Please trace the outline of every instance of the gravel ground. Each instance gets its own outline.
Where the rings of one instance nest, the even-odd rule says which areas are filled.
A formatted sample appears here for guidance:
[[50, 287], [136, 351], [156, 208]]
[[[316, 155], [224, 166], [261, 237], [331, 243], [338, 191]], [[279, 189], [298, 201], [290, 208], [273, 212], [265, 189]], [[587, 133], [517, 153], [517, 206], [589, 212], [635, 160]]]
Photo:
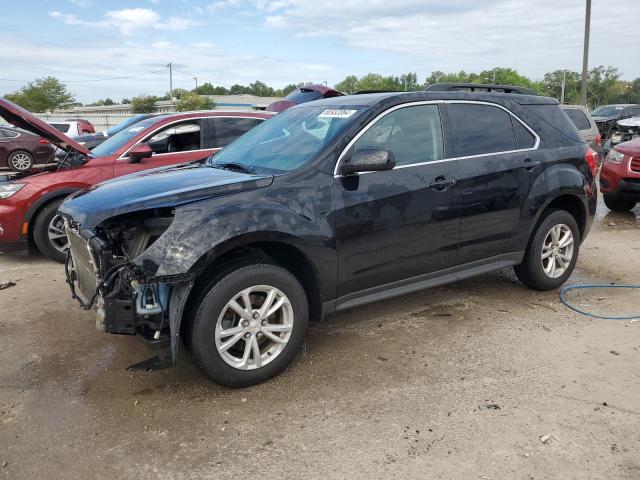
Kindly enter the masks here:
[[[128, 372], [125, 367], [152, 355], [136, 337], [104, 335], [94, 329], [94, 314], [85, 312], [69, 297], [61, 266], [35, 256], [0, 259], [0, 283], [11, 281], [17, 285], [0, 291], [0, 478], [94, 479], [109, 478], [168, 479], [230, 478], [255, 476], [288, 479], [398, 478], [403, 479], [640, 479], [640, 322], [595, 320], [569, 312], [558, 302], [558, 292], [533, 292], [522, 287], [508, 270], [371, 305], [334, 316], [311, 328], [308, 342], [297, 363], [277, 379], [245, 390], [228, 390], [212, 384], [183, 351], [177, 368], [158, 372]], [[601, 206], [596, 223], [583, 247], [571, 284], [598, 282], [640, 283], [640, 205], [632, 215], [613, 214]], [[606, 313], [632, 314], [638, 311], [640, 293], [606, 291], [585, 292], [574, 297], [581, 306]]]

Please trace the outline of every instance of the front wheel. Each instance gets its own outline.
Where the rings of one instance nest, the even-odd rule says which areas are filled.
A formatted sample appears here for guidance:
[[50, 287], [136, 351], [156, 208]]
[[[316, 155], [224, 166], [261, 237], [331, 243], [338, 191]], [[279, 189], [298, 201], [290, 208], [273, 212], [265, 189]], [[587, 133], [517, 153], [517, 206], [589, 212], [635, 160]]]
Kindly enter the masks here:
[[44, 207], [37, 216], [33, 226], [33, 237], [36, 245], [43, 255], [53, 260], [63, 263], [66, 259], [68, 247], [68, 240], [66, 234], [63, 218], [56, 212], [64, 199], [59, 199], [51, 202]]
[[615, 212], [627, 212], [633, 209], [637, 202], [634, 200], [628, 199], [624, 199], [614, 195], [603, 195], [603, 199], [606, 206], [611, 210]]
[[580, 232], [576, 220], [569, 212], [562, 210], [550, 210], [538, 224], [533, 233], [521, 264], [514, 267], [515, 274], [523, 284], [531, 288], [544, 291], [558, 288], [569, 278], [576, 264], [580, 245]]
[[288, 271], [278, 266], [266, 264], [255, 264], [234, 270], [212, 285], [197, 308], [190, 337], [195, 358], [208, 374], [216, 383], [232, 388], [245, 387], [262, 382], [280, 373], [294, 358], [302, 346], [307, 331], [309, 314], [306, 294], [298, 280]]

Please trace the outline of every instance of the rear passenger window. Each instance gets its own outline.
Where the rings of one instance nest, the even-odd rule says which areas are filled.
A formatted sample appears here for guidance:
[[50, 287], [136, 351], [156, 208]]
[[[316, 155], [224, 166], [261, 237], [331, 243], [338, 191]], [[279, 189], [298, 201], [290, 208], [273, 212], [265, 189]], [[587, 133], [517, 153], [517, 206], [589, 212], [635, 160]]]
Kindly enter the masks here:
[[571, 120], [578, 130], [587, 130], [591, 129], [591, 125], [589, 121], [584, 112], [579, 109], [564, 109], [565, 112]]
[[535, 145], [535, 138], [533, 134], [519, 121], [513, 117], [511, 119], [515, 134], [518, 149], [522, 149], [533, 148]]
[[213, 118], [216, 139], [213, 147], [224, 147], [262, 122], [262, 119], [252, 118], [228, 118]]
[[452, 125], [455, 155], [460, 157], [516, 150], [516, 142], [510, 116], [506, 111], [494, 106], [478, 104], [458, 104], [454, 103], [446, 105]]
[[371, 126], [354, 144], [354, 151], [364, 148], [377, 148], [389, 150], [394, 154], [397, 166], [414, 164], [438, 160], [444, 158], [443, 138], [438, 105], [420, 105], [416, 106], [401, 108], [386, 115]]

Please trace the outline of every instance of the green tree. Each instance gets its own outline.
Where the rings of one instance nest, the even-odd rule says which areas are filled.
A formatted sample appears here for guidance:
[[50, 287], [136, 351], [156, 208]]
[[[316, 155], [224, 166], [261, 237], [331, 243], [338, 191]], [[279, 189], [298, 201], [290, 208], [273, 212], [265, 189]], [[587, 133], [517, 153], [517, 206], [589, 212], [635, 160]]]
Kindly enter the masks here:
[[615, 88], [620, 75], [618, 69], [611, 66], [605, 67], [601, 65], [589, 70], [587, 84], [587, 99], [590, 106], [595, 107], [604, 104], [610, 103], [616, 97]]
[[214, 93], [214, 85], [209, 82], [205, 82], [197, 87], [197, 89], [195, 89], [195, 93], [199, 94], [200, 95], [213, 95]]
[[357, 91], [358, 78], [354, 75], [350, 75], [340, 82], [335, 84], [334, 88], [339, 91], [349, 94], [351, 94]]
[[425, 86], [432, 85], [438, 83], [472, 83], [478, 80], [478, 75], [474, 73], [469, 73], [462, 71], [455, 73], [447, 73], [440, 71], [436, 71], [432, 72], [425, 82]]
[[75, 101], [74, 96], [66, 90], [66, 86], [56, 78], [50, 76], [30, 82], [18, 91], [5, 95], [5, 98], [16, 103], [29, 111], [38, 112], [50, 112], [57, 109], [62, 109], [69, 108]]
[[418, 84], [418, 78], [416, 73], [407, 73], [401, 75], [399, 81], [402, 86], [403, 90], [408, 91], [414, 91], [423, 90], [423, 85]]
[[[185, 94], [189, 93], [188, 90], [187, 90], [183, 88], [174, 88], [172, 92], [173, 97], [178, 99], [182, 98]], [[169, 92], [167, 92], [167, 96], [169, 96]]]
[[257, 96], [266, 97], [274, 95], [274, 89], [268, 86], [264, 83], [258, 80], [250, 84], [249, 87], [250, 93]]
[[182, 96], [176, 106], [176, 111], [208, 110], [214, 108], [214, 104], [209, 98], [196, 94], [198, 93], [188, 92]]
[[213, 95], [227, 95], [230, 93], [228, 89], [226, 87], [222, 86], [216, 86], [213, 91]]
[[103, 100], [102, 99], [90, 104], [92, 106], [107, 106], [114, 105], [115, 103], [112, 99], [108, 98], [107, 98]]
[[131, 100], [127, 98], [124, 98], [121, 100], [121, 104], [130, 104], [131, 102]]
[[248, 94], [252, 92], [250, 92], [250, 88], [242, 85], [237, 84], [233, 84], [230, 89], [230, 93], [234, 95], [244, 94]]
[[565, 91], [564, 102], [567, 104], [575, 104], [580, 102], [580, 75], [578, 72], [567, 70], [556, 70], [556, 71], [545, 73], [542, 82], [541, 94], [560, 100], [561, 98], [563, 76], [565, 80]]
[[133, 113], [151, 113], [155, 111], [156, 107], [156, 103], [159, 99], [155, 96], [145, 95], [140, 95], [131, 99], [132, 109]]

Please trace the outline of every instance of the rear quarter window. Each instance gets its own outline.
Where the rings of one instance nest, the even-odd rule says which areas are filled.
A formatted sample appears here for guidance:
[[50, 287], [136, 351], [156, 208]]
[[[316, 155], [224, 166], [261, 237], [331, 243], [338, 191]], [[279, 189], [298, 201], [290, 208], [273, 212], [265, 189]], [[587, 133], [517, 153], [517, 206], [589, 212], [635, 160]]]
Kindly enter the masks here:
[[63, 133], [67, 133], [68, 132], [70, 128], [70, 124], [58, 123], [51, 123], [50, 125]]
[[579, 131], [580, 130], [589, 130], [592, 128], [591, 124], [589, 120], [583, 111], [579, 109], [563, 109], [564, 111]]
[[530, 111], [545, 122], [566, 137], [577, 143], [583, 143], [583, 140], [577, 128], [569, 118], [557, 104], [537, 104], [533, 105], [521, 105], [525, 108]]

